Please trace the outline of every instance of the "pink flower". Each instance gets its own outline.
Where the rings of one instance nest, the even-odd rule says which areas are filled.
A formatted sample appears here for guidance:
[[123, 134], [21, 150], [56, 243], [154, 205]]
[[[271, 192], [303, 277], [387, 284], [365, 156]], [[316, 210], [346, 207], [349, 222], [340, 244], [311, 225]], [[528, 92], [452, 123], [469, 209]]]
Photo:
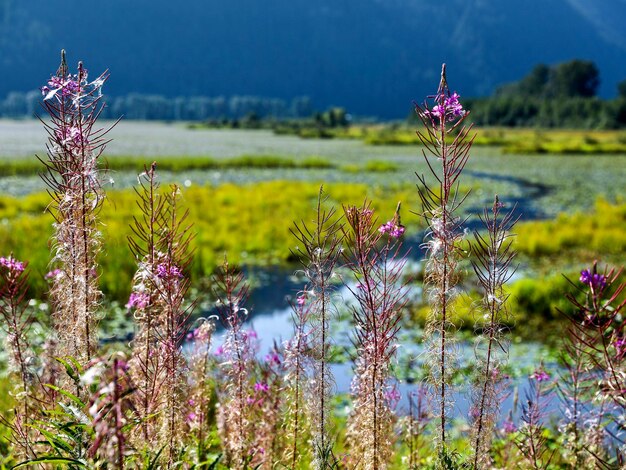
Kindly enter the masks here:
[[175, 265], [168, 265], [164, 263], [160, 263], [162, 264], [157, 265], [157, 277], [164, 279], [168, 279], [172, 280], [175, 279], [179, 279], [183, 277], [183, 274], [181, 269]]
[[[459, 117], [463, 117], [466, 113], [459, 101], [460, 96], [455, 92], [446, 97], [441, 95], [436, 95], [435, 100], [438, 104], [434, 105], [430, 110], [426, 109], [425, 114], [432, 119], [443, 119], [447, 121], [452, 121]], [[442, 100], [444, 104], [440, 104]]]
[[403, 225], [397, 224], [395, 219], [389, 221], [382, 225], [378, 229], [380, 233], [387, 233], [393, 238], [398, 238], [403, 235], [405, 231], [405, 227]]
[[302, 306], [305, 304], [306, 300], [306, 299], [305, 295], [301, 295], [297, 297], [296, 301], [298, 306]]
[[141, 310], [147, 307], [149, 303], [150, 299], [149, 295], [146, 293], [137, 292], [133, 292], [130, 296], [128, 301], [125, 307], [129, 309], [134, 308]]
[[186, 421], [190, 423], [196, 421], [197, 417], [196, 413], [192, 412], [189, 412], [186, 417]]
[[63, 272], [59, 269], [57, 268], [47, 273], [45, 276], [46, 279], [51, 280], [59, 277], [62, 276]]
[[22, 273], [24, 270], [24, 262], [18, 261], [10, 255], [8, 258], [0, 257], [0, 266], [3, 266], [7, 268], [11, 274], [15, 274], [14, 275]]
[[276, 353], [275, 352], [268, 354], [265, 358], [266, 362], [271, 363], [269, 364], [280, 365], [281, 363], [281, 361], [279, 355]]
[[255, 391], [268, 392], [269, 390], [269, 384], [260, 382], [262, 383], [257, 382], [254, 387]]
[[502, 426], [502, 431], [507, 434], [510, 434], [517, 431], [517, 428], [515, 424], [510, 419], [506, 419], [508, 420], [505, 420]]
[[542, 369], [537, 369], [529, 378], [534, 379], [538, 382], [542, 382], [550, 380], [550, 376], [546, 371]]

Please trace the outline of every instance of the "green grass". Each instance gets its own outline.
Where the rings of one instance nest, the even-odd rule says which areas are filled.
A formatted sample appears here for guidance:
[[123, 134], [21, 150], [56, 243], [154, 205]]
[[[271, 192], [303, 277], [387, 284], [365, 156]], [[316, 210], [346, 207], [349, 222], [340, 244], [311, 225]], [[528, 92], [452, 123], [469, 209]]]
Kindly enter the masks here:
[[[270, 155], [244, 155], [239, 157], [224, 159], [218, 159], [207, 156], [168, 156], [158, 157], [158, 169], [175, 172], [187, 170], [234, 169], [244, 169], [248, 168], [261, 169], [295, 168], [308, 169], [331, 169], [337, 166], [327, 160], [320, 157], [312, 156], [297, 161], [289, 158]], [[0, 157], [0, 177], [37, 174], [42, 171], [43, 165], [36, 159], [17, 159], [9, 157]], [[146, 161], [146, 157], [124, 156], [113, 156], [106, 159], [106, 165], [110, 170], [119, 171], [133, 171], [138, 173], [142, 171]]]
[[[626, 153], [626, 133], [621, 130], [605, 130], [601, 131], [581, 130], [510, 128], [478, 128], [474, 129], [476, 136], [473, 145], [500, 147], [503, 153], [518, 154], [622, 154]], [[395, 124], [378, 124], [374, 125], [358, 126], [328, 130], [323, 137], [330, 138], [359, 139], [369, 145], [380, 146], [395, 146], [420, 145], [421, 141], [416, 133], [417, 125]], [[320, 137], [312, 131], [310, 136], [302, 129], [299, 135], [303, 137]]]
[[[193, 242], [195, 256], [191, 271], [192, 279], [196, 281], [212, 272], [226, 253], [232, 262], [239, 264], [283, 264], [292, 258], [290, 250], [296, 245], [289, 230], [294, 220], [311, 220], [320, 183], [273, 181], [246, 185], [225, 184], [217, 187], [192, 187], [183, 191], [183, 205], [190, 210], [190, 220], [197, 235]], [[5, 254], [12, 252], [20, 259], [31, 262], [33, 294], [41, 296], [46, 289], [45, 275], [50, 257], [49, 241], [52, 235], [52, 216], [44, 212], [50, 200], [46, 193], [39, 193], [20, 198], [0, 196], [0, 244]], [[131, 234], [128, 226], [136, 212], [135, 196], [132, 190], [107, 192], [107, 200], [101, 213], [103, 250], [99, 258], [101, 269], [101, 287], [113, 299], [124, 300], [129, 291], [135, 264], [128, 250], [126, 237]], [[410, 186], [386, 188], [355, 184], [325, 184], [325, 192], [329, 195], [328, 205], [340, 208], [342, 204], [360, 204], [366, 196], [372, 200], [382, 222], [392, 217], [398, 201], [409, 201], [415, 198], [414, 188]], [[418, 225], [418, 217], [406, 210], [402, 215], [403, 221], [411, 230]]]
[[585, 259], [590, 261], [594, 259], [615, 260], [623, 263], [623, 257], [626, 252], [626, 203], [613, 205], [601, 199], [596, 202], [594, 211], [587, 213], [561, 214], [555, 220], [520, 223], [516, 228], [517, 237], [515, 243], [515, 248], [520, 252], [532, 258], [546, 257], [572, 259]]

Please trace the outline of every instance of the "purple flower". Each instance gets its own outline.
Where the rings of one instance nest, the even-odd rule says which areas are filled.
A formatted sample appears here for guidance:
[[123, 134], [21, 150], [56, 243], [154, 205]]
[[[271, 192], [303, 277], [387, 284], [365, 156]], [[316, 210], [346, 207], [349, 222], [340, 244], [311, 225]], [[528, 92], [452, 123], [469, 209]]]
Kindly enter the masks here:
[[164, 279], [179, 279], [183, 277], [181, 269], [175, 265], [169, 265], [169, 267], [166, 263], [162, 263], [157, 266], [157, 277]]
[[445, 105], [446, 111], [450, 113], [455, 117], [461, 116], [465, 113], [462, 106], [458, 100], [461, 97], [455, 92], [445, 99]]
[[62, 96], [66, 97], [80, 92], [81, 89], [77, 75], [69, 75], [67, 78], [52, 76], [48, 82], [47, 86], [42, 87], [41, 90], [45, 101], [55, 96], [60, 91]]
[[192, 412], [188, 413], [186, 419], [186, 421], [190, 423], [196, 421], [197, 417], [196, 413]]
[[546, 371], [542, 369], [537, 369], [529, 378], [534, 379], [538, 382], [542, 382], [550, 380], [550, 376]]
[[273, 352], [265, 356], [265, 361], [268, 363], [276, 365], [280, 365], [281, 363], [280, 356], [275, 352]]
[[59, 277], [64, 273], [59, 269], [57, 268], [47, 273], [45, 276], [46, 279], [51, 280]]
[[616, 350], [618, 357], [620, 357], [626, 355], [626, 338], [624, 337], [620, 337], [615, 341], [614, 346]]
[[393, 238], [398, 238], [403, 235], [405, 231], [405, 227], [396, 223], [396, 219], [389, 221], [382, 225], [378, 229], [380, 233], [387, 233]]
[[586, 270], [581, 271], [580, 282], [589, 286], [595, 291], [599, 291], [603, 290], [606, 286], [606, 276], [597, 273], [593, 273], [588, 269], [584, 269]]
[[224, 354], [224, 349], [223, 345], [221, 345], [217, 347], [214, 353], [215, 356], [222, 356], [220, 355]]
[[502, 429], [502, 431], [507, 434], [510, 434], [517, 431], [517, 427], [516, 426], [511, 419], [508, 419], [503, 422]]
[[305, 304], [306, 300], [306, 296], [304, 294], [299, 296], [298, 296], [296, 300], [298, 306], [302, 306]]
[[391, 408], [394, 409], [400, 400], [401, 399], [401, 395], [398, 389], [394, 386], [386, 390], [384, 394], [385, 399]]
[[455, 92], [448, 96], [436, 95], [435, 100], [436, 104], [430, 110], [426, 109], [425, 114], [434, 120], [439, 120], [443, 118], [446, 121], [452, 121], [460, 117], [464, 116], [466, 112], [463, 108], [459, 101], [460, 96]]
[[261, 382], [257, 382], [254, 387], [255, 391], [268, 392], [269, 390], [269, 385], [266, 383]]
[[24, 262], [18, 261], [10, 255], [8, 258], [0, 257], [0, 266], [3, 266], [7, 268], [11, 274], [18, 275], [24, 271]]
[[125, 307], [129, 309], [134, 308], [141, 310], [147, 307], [149, 303], [150, 299], [149, 295], [146, 293], [137, 292], [133, 292], [130, 296], [128, 301]]

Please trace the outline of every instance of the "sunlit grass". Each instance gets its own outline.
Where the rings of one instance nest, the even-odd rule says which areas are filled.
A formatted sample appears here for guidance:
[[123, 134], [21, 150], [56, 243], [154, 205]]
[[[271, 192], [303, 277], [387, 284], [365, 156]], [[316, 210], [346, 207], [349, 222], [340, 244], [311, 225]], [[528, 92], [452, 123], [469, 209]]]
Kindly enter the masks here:
[[[319, 191], [319, 183], [274, 181], [245, 185], [226, 184], [216, 187], [193, 187], [183, 190], [183, 205], [190, 210], [189, 221], [197, 235], [193, 242], [196, 256], [192, 268], [192, 276], [195, 281], [211, 273], [227, 252], [231, 262], [239, 264], [282, 264], [290, 259], [294, 241], [289, 229], [294, 221], [309, 217]], [[49, 196], [43, 192], [21, 198], [0, 196], [0, 243], [6, 253], [13, 251], [16, 257], [30, 260], [33, 275], [31, 279], [35, 294], [42, 294], [47, 287], [44, 279], [50, 257], [49, 241], [52, 234], [52, 216], [44, 212], [49, 202]], [[129, 224], [137, 213], [134, 192], [129, 190], [107, 192], [108, 201], [104, 206], [101, 219], [105, 255], [100, 258], [102, 289], [112, 297], [122, 300], [128, 293], [131, 277], [136, 267], [128, 249], [126, 239], [130, 233]], [[360, 204], [366, 196], [371, 199], [383, 222], [392, 216], [398, 202], [414, 199], [414, 189], [409, 186], [389, 188], [352, 184], [335, 183], [324, 186], [329, 205]], [[408, 211], [402, 213], [404, 223], [413, 229], [419, 225], [418, 217]]]

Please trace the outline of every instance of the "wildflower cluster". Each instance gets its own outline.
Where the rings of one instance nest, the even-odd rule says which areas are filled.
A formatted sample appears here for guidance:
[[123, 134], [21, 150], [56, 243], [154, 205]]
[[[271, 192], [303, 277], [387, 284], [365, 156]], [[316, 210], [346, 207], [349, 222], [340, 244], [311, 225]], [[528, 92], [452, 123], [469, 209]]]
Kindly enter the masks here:
[[606, 276], [598, 273], [590, 271], [589, 269], [584, 269], [586, 270], [581, 271], [580, 282], [592, 288], [596, 292], [602, 291], [606, 286], [607, 281]]
[[24, 270], [24, 263], [15, 259], [11, 254], [9, 257], [0, 257], [0, 266], [4, 267], [13, 275], [17, 275], [21, 274]]
[[405, 232], [405, 228], [400, 222], [399, 216], [396, 216], [391, 220], [387, 222], [379, 227], [378, 231], [383, 234], [387, 233], [391, 237], [396, 239], [401, 237]]
[[432, 118], [435, 118], [441, 121], [451, 121], [464, 116], [466, 112], [459, 101], [460, 96], [455, 92], [450, 95], [448, 90], [445, 90], [434, 97], [435, 105], [430, 110], [426, 109], [425, 113]]

